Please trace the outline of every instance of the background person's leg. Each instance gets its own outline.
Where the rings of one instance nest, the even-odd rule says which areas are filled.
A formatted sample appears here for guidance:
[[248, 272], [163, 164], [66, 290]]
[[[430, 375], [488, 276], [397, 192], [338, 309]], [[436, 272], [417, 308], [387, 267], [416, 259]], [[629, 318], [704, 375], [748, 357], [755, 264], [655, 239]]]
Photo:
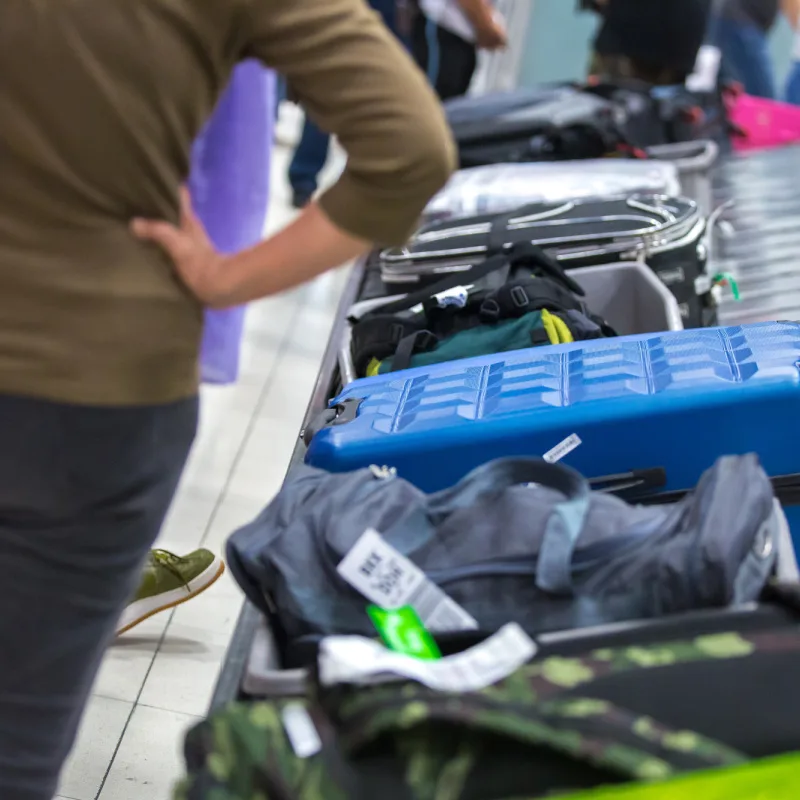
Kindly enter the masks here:
[[440, 27], [434, 25], [439, 52], [439, 62], [435, 85], [437, 92], [442, 101], [466, 95], [470, 87], [477, 64], [477, 51], [475, 45]]
[[330, 139], [329, 135], [318, 128], [310, 119], [306, 118], [301, 138], [295, 151], [289, 170], [289, 181], [293, 191], [293, 205], [298, 208], [302, 207], [309, 202], [317, 189], [318, 177], [325, 165], [327, 159]]
[[786, 102], [800, 106], [800, 61], [795, 61], [792, 66], [788, 78], [785, 92], [786, 96]]
[[435, 85], [435, 73], [431, 74], [429, 61], [431, 56], [428, 38], [428, 21], [420, 10], [414, 17], [411, 33], [411, 50], [412, 56], [419, 67], [428, 77], [431, 85]]
[[774, 71], [766, 35], [754, 25], [748, 25], [725, 19], [720, 19], [715, 22], [714, 29], [715, 42], [721, 50], [726, 70], [743, 85], [746, 93], [752, 96], [774, 99], [776, 95]]
[[61, 768], [70, 749], [103, 652], [112, 637], [120, 613], [138, 585], [141, 567], [167, 512], [195, 434], [197, 419], [197, 399], [161, 407], [121, 409], [85, 408], [0, 396], [0, 562], [3, 566], [0, 594], [0, 792], [1, 800], [52, 800]]

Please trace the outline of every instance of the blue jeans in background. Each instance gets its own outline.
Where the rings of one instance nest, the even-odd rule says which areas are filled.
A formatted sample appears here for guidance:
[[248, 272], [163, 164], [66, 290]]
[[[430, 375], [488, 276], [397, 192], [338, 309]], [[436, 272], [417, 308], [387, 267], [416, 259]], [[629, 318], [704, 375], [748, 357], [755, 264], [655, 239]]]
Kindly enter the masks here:
[[786, 89], [786, 102], [800, 106], [800, 61], [795, 61], [792, 66], [787, 82]]
[[[316, 191], [318, 178], [327, 160], [330, 140], [330, 135], [318, 128], [313, 122], [306, 118], [301, 138], [289, 168], [289, 181], [295, 196], [295, 205], [310, 199]], [[395, 0], [369, 0], [369, 5], [379, 13], [390, 30], [396, 33], [396, 7]]]
[[716, 19], [713, 24], [713, 40], [722, 53], [725, 68], [738, 81], [743, 84], [746, 93], [752, 96], [775, 100], [776, 94], [774, 69], [769, 48], [767, 34], [758, 26], [727, 19]]

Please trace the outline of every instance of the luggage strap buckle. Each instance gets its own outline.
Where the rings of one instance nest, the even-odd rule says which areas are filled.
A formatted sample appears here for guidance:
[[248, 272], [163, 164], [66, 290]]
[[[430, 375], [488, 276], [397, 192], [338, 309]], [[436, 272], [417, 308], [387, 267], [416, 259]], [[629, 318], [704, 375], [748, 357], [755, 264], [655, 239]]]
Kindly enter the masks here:
[[514, 306], [521, 309], [526, 308], [530, 305], [530, 298], [527, 292], [522, 286], [517, 285], [512, 287], [509, 293], [510, 299]]

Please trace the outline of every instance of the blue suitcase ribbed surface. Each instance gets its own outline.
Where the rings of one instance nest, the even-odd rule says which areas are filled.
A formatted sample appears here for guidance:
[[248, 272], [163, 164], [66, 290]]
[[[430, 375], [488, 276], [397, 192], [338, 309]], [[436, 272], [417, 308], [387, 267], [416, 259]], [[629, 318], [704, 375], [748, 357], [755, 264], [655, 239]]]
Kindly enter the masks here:
[[532, 349], [453, 362], [355, 381], [331, 405], [346, 409], [343, 420], [328, 425], [314, 436], [307, 453], [306, 462], [335, 472], [372, 465], [396, 467], [400, 475], [427, 491], [448, 487], [480, 463], [502, 456], [542, 455], [574, 433], [583, 443], [562, 460], [589, 478], [662, 466], [667, 472], [667, 490], [689, 489], [719, 455], [757, 452], [770, 476], [800, 472], [800, 323], [779, 322], [644, 335]]

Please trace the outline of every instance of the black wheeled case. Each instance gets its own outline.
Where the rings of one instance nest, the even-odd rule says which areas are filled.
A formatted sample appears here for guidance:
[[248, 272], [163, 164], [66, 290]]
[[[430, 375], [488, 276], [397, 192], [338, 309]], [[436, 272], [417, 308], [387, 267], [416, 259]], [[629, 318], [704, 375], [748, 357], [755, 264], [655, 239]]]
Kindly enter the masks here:
[[706, 238], [707, 224], [696, 203], [688, 199], [651, 194], [639, 194], [604, 199], [586, 199], [555, 203], [539, 203], [527, 205], [507, 214], [481, 215], [424, 226], [406, 246], [383, 251], [380, 255], [381, 275], [384, 283], [396, 293], [415, 289], [455, 273], [463, 273], [468, 280], [470, 270], [488, 256], [502, 251], [520, 242], [530, 242], [544, 249], [566, 268], [597, 265], [632, 260], [645, 262], [678, 299], [685, 328], [715, 325], [715, 288], [706, 272], [708, 249]]
[[624, 140], [625, 112], [622, 106], [598, 96], [564, 85], [552, 85], [525, 91], [490, 95], [449, 102], [446, 106], [448, 120], [458, 146], [461, 167], [471, 167], [507, 162], [542, 161], [599, 158], [618, 151]]

